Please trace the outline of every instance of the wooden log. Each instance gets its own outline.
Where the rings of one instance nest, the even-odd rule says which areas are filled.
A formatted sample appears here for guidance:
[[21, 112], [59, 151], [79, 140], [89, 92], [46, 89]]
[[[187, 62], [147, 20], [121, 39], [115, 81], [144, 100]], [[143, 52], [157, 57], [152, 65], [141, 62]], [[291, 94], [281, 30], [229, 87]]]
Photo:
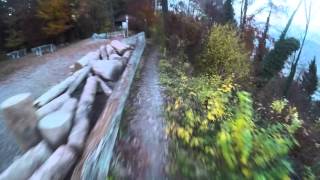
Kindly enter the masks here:
[[90, 72], [91, 68], [92, 67], [88, 66], [80, 70], [79, 74], [76, 79], [76, 80], [72, 82], [72, 83], [69, 87], [67, 91], [70, 95], [76, 90], [88, 75]]
[[68, 136], [70, 130], [72, 126], [72, 120], [73, 114], [68, 112], [62, 111], [57, 111], [55, 112], [50, 114], [45, 117], [39, 121], [38, 127], [40, 131], [43, 138], [54, 148], [58, 147], [60, 145], [64, 142], [65, 142]]
[[112, 89], [101, 79], [98, 77], [97, 78], [98, 83], [99, 81], [99, 86], [103, 91], [105, 94], [105, 95], [109, 97], [112, 93]]
[[78, 100], [75, 98], [71, 98], [67, 100], [59, 110], [60, 111], [66, 112], [69, 113], [74, 114], [74, 112], [77, 106]]
[[122, 58], [122, 57], [115, 53], [113, 55], [112, 53], [109, 57], [109, 60], [121, 60]]
[[105, 79], [105, 80], [116, 81], [118, 80], [124, 68], [123, 62], [115, 60], [110, 60], [108, 61], [96, 61], [95, 64], [94, 62], [92, 67], [95, 74], [99, 75]]
[[78, 106], [75, 117], [75, 125], [74, 125], [68, 138], [68, 145], [69, 145], [79, 152], [83, 149], [84, 144], [89, 130], [89, 124], [88, 115], [92, 108], [97, 90], [97, 80], [95, 76], [90, 76], [87, 80], [86, 84], [80, 98]]
[[116, 50], [119, 55], [123, 55], [123, 53], [127, 50], [131, 48], [130, 46], [126, 44], [121, 42], [118, 40], [114, 40], [112, 41], [111, 41], [110, 45]]
[[12, 97], [8, 99], [1, 104], [1, 109], [3, 113], [5, 122], [9, 128], [13, 133], [16, 139], [22, 150], [26, 151], [31, 147], [37, 144], [41, 139], [39, 134], [36, 128], [37, 126], [38, 120], [35, 108], [33, 106], [33, 100], [30, 93], [23, 93], [25, 94], [20, 94]]
[[128, 60], [130, 59], [132, 52], [132, 50], [129, 50], [125, 52], [122, 57]]
[[70, 99], [70, 95], [67, 93], [65, 93], [63, 94], [57, 98], [53, 100], [44, 106], [37, 110], [37, 114], [39, 119], [41, 119], [47, 115], [59, 109], [64, 103]]
[[107, 60], [108, 58], [107, 49], [106, 51], [106, 46], [104, 45], [102, 45], [99, 50], [100, 51], [100, 55], [102, 60]]
[[48, 145], [43, 141], [37, 145], [29, 150], [19, 158], [12, 163], [0, 176], [0, 180], [25, 180], [31, 177], [34, 172], [49, 158], [52, 153], [52, 152]]
[[108, 57], [112, 54], [116, 53], [116, 52], [112, 46], [108, 44], [106, 45], [106, 49], [108, 56]]
[[89, 135], [88, 139], [87, 139], [84, 152], [74, 171], [72, 176], [72, 180], [86, 179], [105, 180], [107, 177], [110, 162], [112, 155], [113, 149], [118, 131], [119, 125], [124, 107], [126, 102], [133, 79], [141, 58], [145, 45], [145, 37], [143, 32], [134, 37], [135, 39], [131, 38], [131, 40], [138, 43], [130, 59], [129, 64], [130, 66], [127, 67], [117, 85], [113, 91], [112, 95], [110, 96], [104, 109], [94, 128]]
[[86, 118], [91, 110], [93, 104], [95, 99], [95, 97], [97, 90], [97, 79], [94, 77], [96, 76], [90, 76], [87, 80], [86, 84], [80, 98], [77, 110], [76, 112], [75, 121], [76, 122], [81, 119], [84, 118]]
[[126, 66], [131, 56], [133, 51], [131, 50], [127, 50], [122, 57], [122, 61]]
[[61, 180], [65, 179], [71, 169], [76, 161], [77, 158], [75, 153], [72, 148], [66, 145], [63, 145], [58, 148], [49, 158], [31, 177], [29, 180]]
[[68, 138], [68, 145], [73, 148], [79, 153], [83, 150], [85, 142], [86, 139], [89, 131], [89, 127], [90, 125], [89, 120], [85, 117], [81, 119], [78, 119], [74, 126], [73, 127], [70, 134]]
[[34, 105], [38, 107], [41, 107], [48, 103], [55, 98], [63, 93], [76, 78], [78, 74], [77, 72], [74, 76], [71, 76], [66, 79], [60, 83], [56, 85], [50, 89], [44, 94], [35, 100]]
[[74, 64], [74, 71], [76, 71], [83, 68], [84, 67], [88, 65], [89, 65], [90, 61], [95, 60], [99, 60], [100, 56], [100, 51], [98, 50], [96, 51], [90, 52], [86, 55], [83, 57], [78, 61]]

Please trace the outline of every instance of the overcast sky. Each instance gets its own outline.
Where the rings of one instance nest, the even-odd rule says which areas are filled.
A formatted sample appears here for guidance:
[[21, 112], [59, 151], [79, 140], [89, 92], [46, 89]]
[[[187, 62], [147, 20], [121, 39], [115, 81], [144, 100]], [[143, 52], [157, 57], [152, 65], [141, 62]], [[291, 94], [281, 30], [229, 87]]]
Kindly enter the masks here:
[[[285, 26], [287, 22], [289, 17], [297, 6], [300, 0], [273, 0], [273, 2], [277, 4], [279, 6], [283, 6], [287, 7], [287, 11], [284, 13], [279, 13], [274, 15], [271, 19], [271, 23], [272, 25], [277, 27], [281, 27], [281, 31], [283, 26]], [[320, 0], [307, 0], [307, 2], [312, 2], [312, 13], [310, 27], [310, 34], [308, 38], [311, 39], [317, 38], [320, 42]], [[298, 28], [303, 31], [305, 28], [305, 22], [306, 24], [305, 15], [305, 8], [303, 3], [297, 13], [293, 22], [293, 28]], [[266, 3], [267, 5], [268, 0], [255, 0], [254, 4], [252, 4], [249, 8], [249, 14], [251, 14], [255, 12], [262, 7], [264, 7]], [[264, 12], [256, 16], [256, 20], [259, 22], [265, 22], [268, 14], [268, 11], [264, 11]], [[235, 5], [235, 11], [238, 17], [240, 12], [240, 8], [238, 4], [236, 2]]]

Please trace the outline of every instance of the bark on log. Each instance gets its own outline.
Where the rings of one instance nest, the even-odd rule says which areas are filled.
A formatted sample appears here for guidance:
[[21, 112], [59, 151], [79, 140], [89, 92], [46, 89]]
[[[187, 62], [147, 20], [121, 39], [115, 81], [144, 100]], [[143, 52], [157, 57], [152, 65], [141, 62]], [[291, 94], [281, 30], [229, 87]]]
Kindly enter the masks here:
[[73, 148], [79, 153], [83, 150], [86, 138], [88, 134], [90, 124], [88, 119], [86, 118], [81, 118], [83, 119], [78, 119], [74, 126], [73, 127], [70, 134], [68, 138], [68, 145]]
[[67, 91], [70, 95], [75, 91], [88, 75], [90, 72], [91, 68], [92, 67], [88, 66], [80, 70], [79, 74], [76, 79], [69, 87]]
[[78, 152], [82, 151], [85, 142], [89, 129], [89, 124], [88, 115], [91, 110], [93, 104], [95, 99], [95, 97], [97, 90], [97, 80], [95, 76], [92, 76], [88, 78], [79, 102], [74, 121], [75, 123], [68, 138], [68, 144], [72, 147]]
[[75, 98], [71, 98], [67, 100], [59, 110], [59, 111], [68, 112], [66, 113], [71, 113], [73, 115], [75, 110], [77, 106], [78, 100]]
[[38, 127], [44, 139], [54, 148], [58, 147], [60, 145], [66, 140], [70, 130], [72, 126], [72, 120], [73, 114], [68, 112], [62, 111], [57, 111], [53, 113], [52, 113], [41, 119], [38, 125]]
[[122, 57], [128, 60], [130, 59], [132, 52], [132, 50], [129, 50], [125, 52]]
[[0, 176], [0, 180], [26, 180], [31, 177], [34, 172], [49, 158], [52, 153], [52, 152], [48, 145], [43, 141], [39, 143], [39, 144], [32, 148], [24, 154], [18, 159], [13, 162]]
[[38, 107], [41, 107], [48, 103], [55, 98], [63, 93], [77, 77], [78, 73], [75, 73], [75, 74], [69, 77], [60, 83], [51, 88], [51, 89], [37, 99], [35, 100], [34, 105]]
[[122, 58], [122, 57], [115, 53], [113, 55], [112, 53], [109, 57], [109, 60], [121, 60]]
[[62, 180], [66, 177], [76, 161], [76, 154], [71, 147], [67, 146], [68, 145], [63, 145], [58, 148], [42, 166], [35, 172], [29, 180]]
[[107, 60], [108, 58], [107, 49], [106, 51], [106, 46], [104, 45], [102, 45], [99, 50], [100, 51], [100, 55], [102, 60]]
[[31, 147], [37, 144], [40, 140], [40, 136], [37, 130], [37, 126], [38, 120], [35, 108], [33, 106], [33, 100], [30, 93], [23, 93], [25, 94], [20, 94], [12, 97], [8, 99], [1, 104], [1, 109], [3, 112], [4, 118], [6, 123], [9, 128], [13, 133], [16, 139], [22, 150], [26, 151]]
[[101, 89], [102, 89], [106, 96], [108, 96], [108, 97], [112, 94], [112, 90], [103, 80], [98, 77], [96, 77], [98, 82], [99, 82], [99, 85]]
[[98, 50], [96, 51], [90, 52], [86, 55], [83, 57], [78, 61], [74, 64], [74, 71], [76, 71], [83, 68], [84, 67], [88, 65], [89, 65], [90, 61], [95, 60], [99, 60], [100, 56], [100, 51]]
[[102, 77], [106, 80], [115, 81], [117, 81], [122, 73], [124, 66], [122, 62], [120, 61], [114, 60], [111, 60], [107, 61], [97, 61], [93, 63], [93, 68], [94, 72]]
[[47, 115], [59, 109], [64, 103], [70, 99], [70, 95], [68, 93], [64, 93], [66, 94], [63, 94], [57, 98], [53, 100], [44, 106], [37, 110], [37, 114], [39, 119], [41, 119]]
[[108, 44], [107, 46], [106, 44], [106, 49], [108, 56], [108, 57], [112, 54], [116, 53], [116, 52], [112, 46]]
[[119, 55], [123, 55], [123, 54], [125, 51], [130, 49], [131, 47], [128, 45], [117, 40], [112, 40], [114, 41], [111, 41], [110, 45], [116, 50]]
[[88, 179], [105, 180], [107, 177], [110, 162], [116, 137], [118, 130], [120, 121], [127, 97], [128, 97], [130, 88], [133, 81], [134, 76], [138, 66], [145, 46], [145, 37], [143, 32], [129, 39], [133, 42], [137, 42], [136, 48], [131, 57], [129, 62], [130, 66], [127, 67], [112, 94], [109, 98], [106, 105], [104, 110], [97, 122], [94, 128], [91, 132], [86, 142], [85, 149], [80, 160], [75, 169], [72, 176], [72, 180], [77, 180], [81, 179], [83, 180]]
[[90, 76], [87, 80], [86, 84], [80, 98], [77, 110], [76, 112], [75, 121], [76, 122], [81, 119], [87, 117], [90, 111], [91, 111], [92, 105], [94, 103], [95, 97], [97, 90], [97, 79], [94, 77], [96, 76]]

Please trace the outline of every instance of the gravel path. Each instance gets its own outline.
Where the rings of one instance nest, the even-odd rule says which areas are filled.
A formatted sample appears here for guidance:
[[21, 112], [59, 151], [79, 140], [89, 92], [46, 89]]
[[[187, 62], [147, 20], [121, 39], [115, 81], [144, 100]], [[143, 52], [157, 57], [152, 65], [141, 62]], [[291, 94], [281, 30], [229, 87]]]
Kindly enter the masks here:
[[[102, 44], [103, 40], [92, 40], [88, 39], [76, 43], [61, 49], [52, 54], [47, 54], [41, 57], [36, 57], [32, 55], [29, 55], [17, 61], [5, 61], [0, 63], [0, 102], [1, 102], [10, 97], [19, 93], [30, 92], [35, 98], [39, 96], [51, 87], [67, 77], [69, 70], [69, 66], [71, 65], [81, 57], [91, 50], [96, 49]], [[21, 153], [14, 139], [5, 126], [1, 112], [0, 115], [0, 172], [10, 165], [17, 155], [20, 155]], [[8, 68], [10, 68], [10, 72], [8, 72]], [[6, 74], [2, 73], [6, 71]]]
[[126, 107], [126, 111], [130, 111], [125, 116], [122, 122], [128, 125], [127, 136], [119, 140], [117, 146], [117, 150], [121, 157], [124, 158], [124, 163], [120, 166], [124, 166], [125, 172], [119, 174], [125, 179], [144, 179], [148, 180], [159, 179], [165, 179], [165, 173], [166, 157], [168, 146], [165, 130], [165, 119], [163, 115], [163, 100], [161, 94], [161, 89], [159, 83], [159, 74], [158, 70], [159, 54], [158, 50], [152, 47], [150, 51], [144, 58], [144, 64], [141, 70], [140, 79], [134, 83], [134, 87], [127, 106]]

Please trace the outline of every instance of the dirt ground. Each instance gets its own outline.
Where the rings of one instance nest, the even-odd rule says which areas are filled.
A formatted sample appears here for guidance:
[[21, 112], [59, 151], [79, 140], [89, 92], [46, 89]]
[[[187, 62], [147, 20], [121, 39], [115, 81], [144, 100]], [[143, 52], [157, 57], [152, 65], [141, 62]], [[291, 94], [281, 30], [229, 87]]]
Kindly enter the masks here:
[[[10, 97], [19, 93], [31, 92], [34, 98], [39, 96], [51, 87], [67, 77], [70, 71], [69, 66], [90, 51], [95, 50], [105, 41], [98, 40], [87, 39], [59, 48], [56, 52], [39, 57], [31, 54], [28, 55], [23, 58], [16, 60], [8, 60], [0, 62], [0, 103]], [[4, 123], [2, 114], [0, 112], [0, 172], [10, 165], [15, 158], [21, 153], [13, 137], [9, 132]]]
[[116, 147], [116, 151], [113, 159], [112, 172], [115, 177], [122, 179], [166, 179], [165, 169], [168, 146], [165, 130], [165, 118], [163, 114], [163, 101], [161, 88], [159, 80], [159, 73], [158, 66], [160, 55], [157, 48], [147, 48], [146, 52], [143, 59], [143, 65], [133, 85], [133, 89], [131, 92], [130, 97], [126, 106], [126, 112], [121, 125], [122, 132], [126, 134], [119, 138]]

